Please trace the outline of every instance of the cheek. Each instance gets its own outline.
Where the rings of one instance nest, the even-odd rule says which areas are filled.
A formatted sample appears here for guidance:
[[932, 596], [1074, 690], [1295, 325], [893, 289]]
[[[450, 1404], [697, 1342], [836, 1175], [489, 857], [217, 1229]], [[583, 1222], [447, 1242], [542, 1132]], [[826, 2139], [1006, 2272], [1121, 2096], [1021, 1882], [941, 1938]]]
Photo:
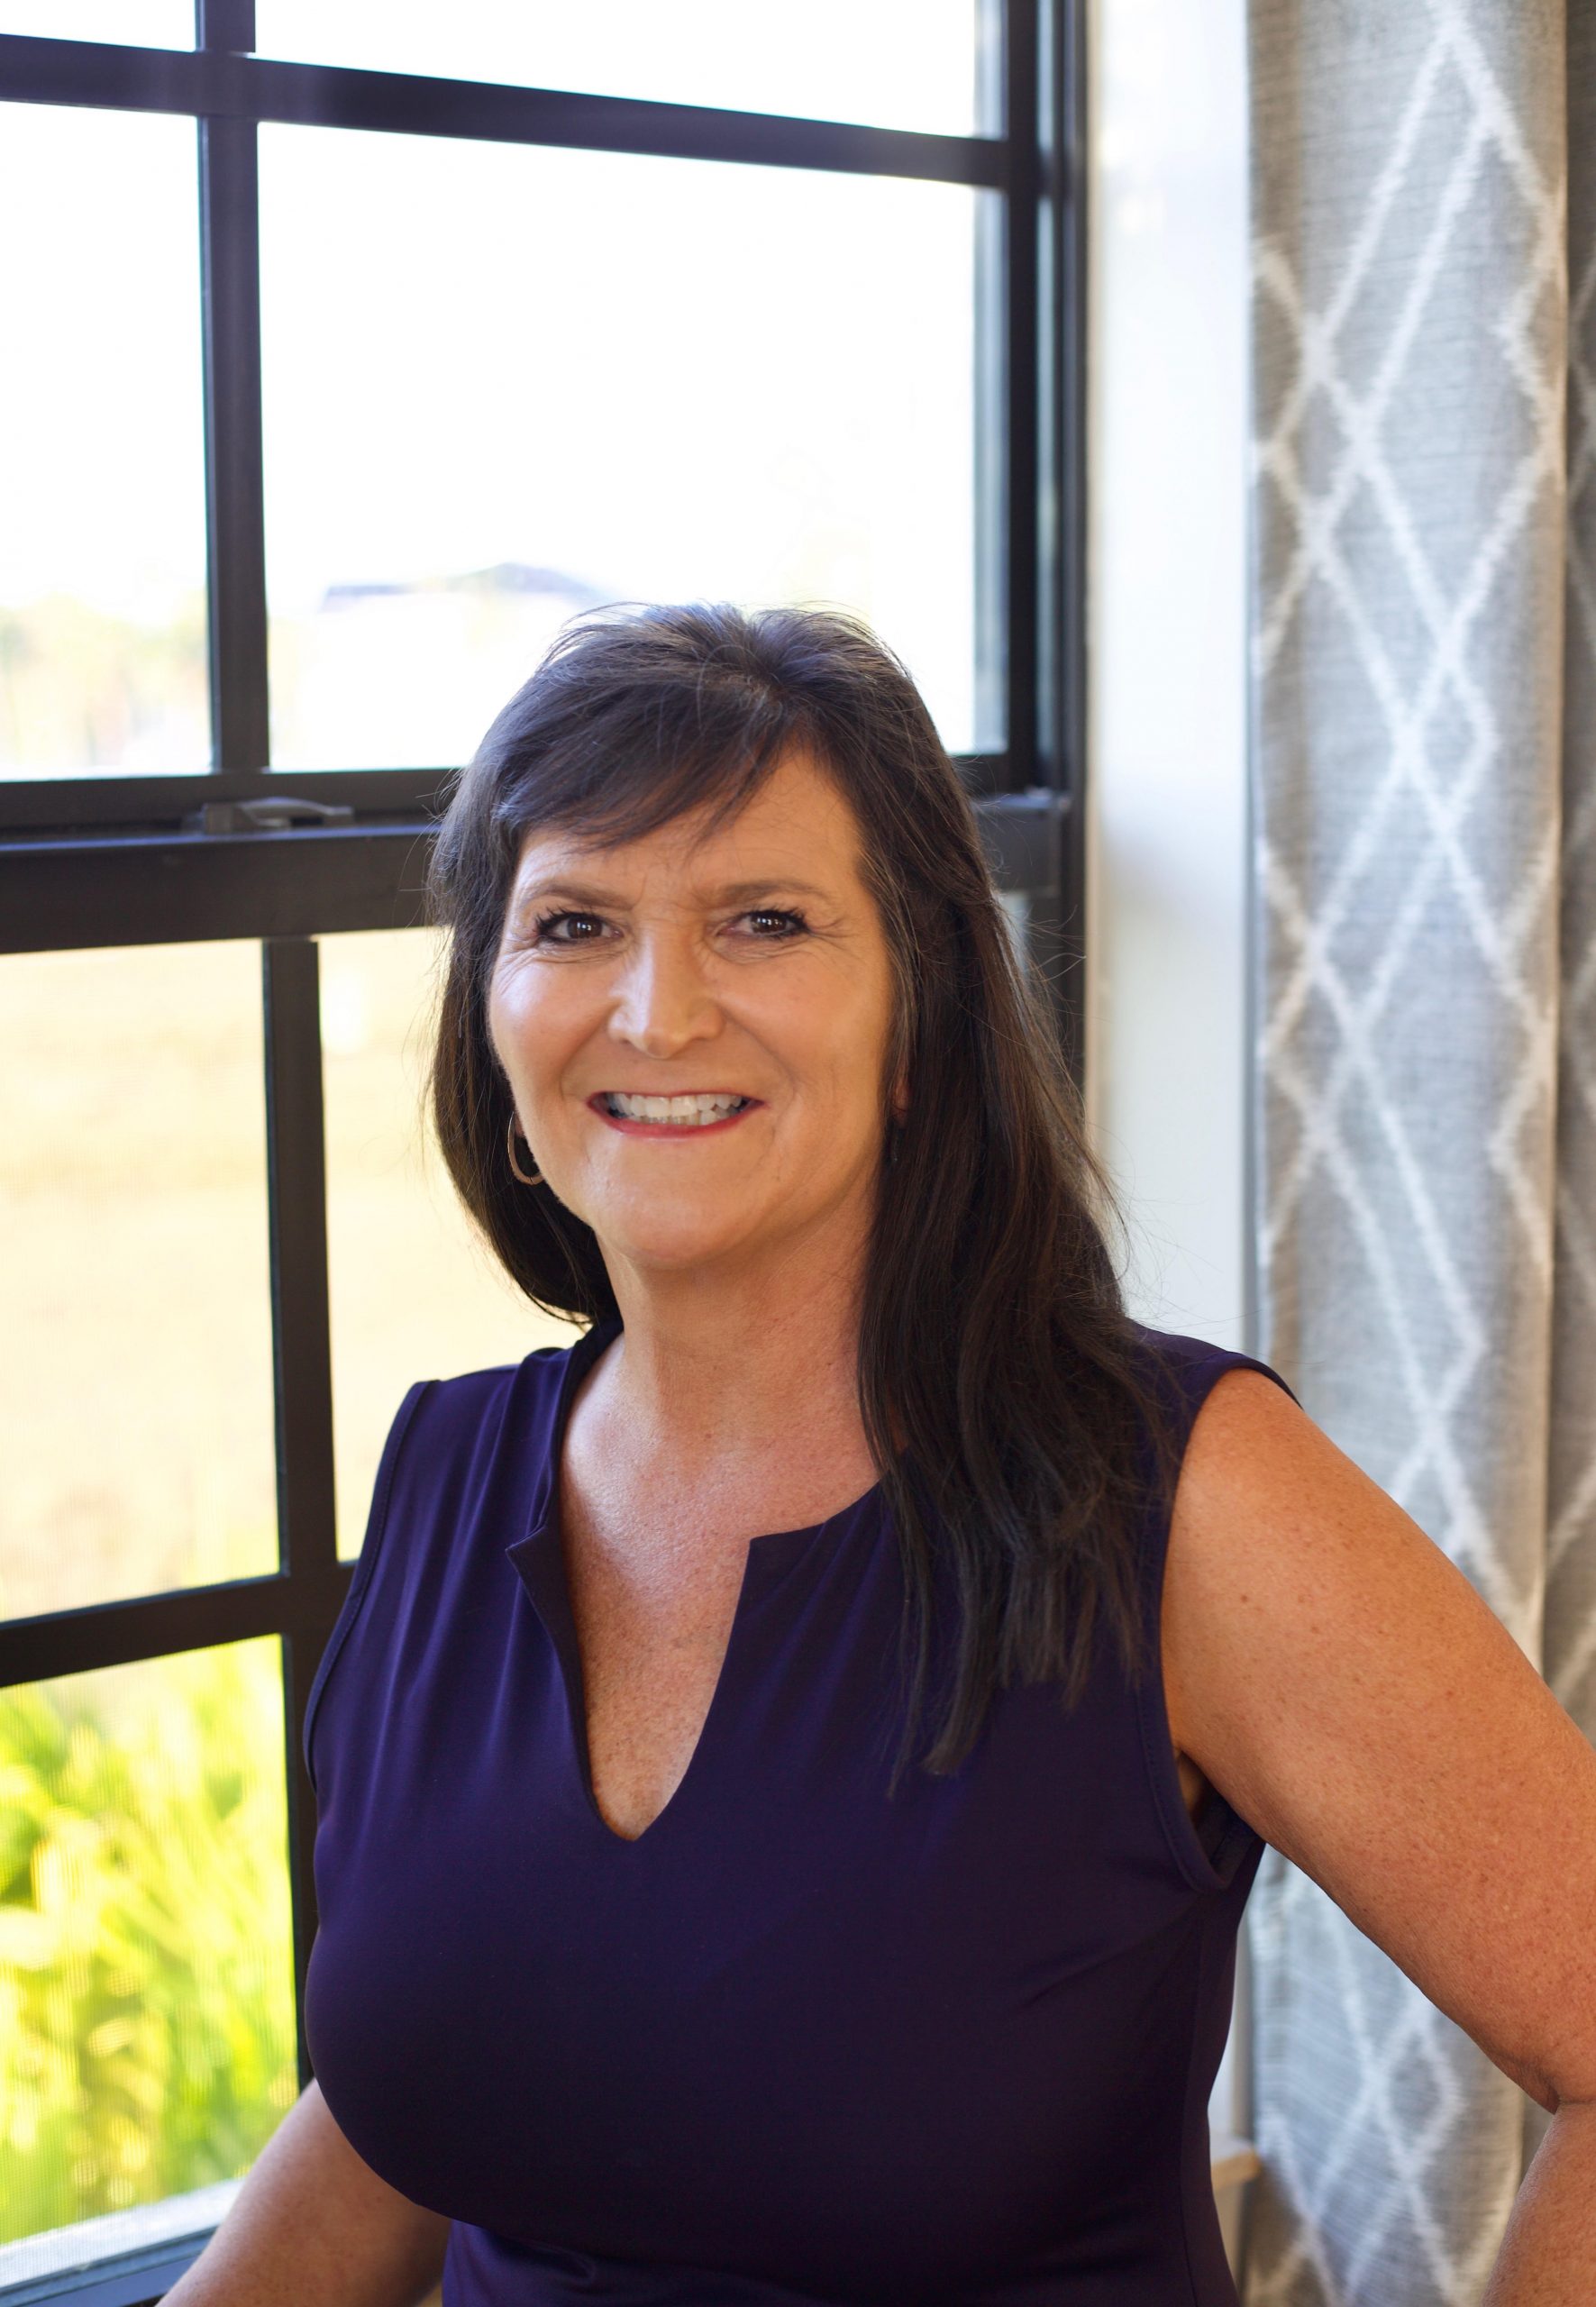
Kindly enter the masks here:
[[860, 989], [854, 1015], [851, 1022], [851, 1042], [856, 1075], [873, 1103], [876, 1098], [891, 1043], [894, 1004], [892, 982], [883, 958], [881, 968], [868, 988]]
[[484, 1017], [488, 1038], [497, 1049], [501, 1045], [504, 1032], [505, 1007], [501, 980], [497, 970], [488, 983], [484, 1008]]
[[880, 1103], [881, 1080], [889, 1052], [891, 1021], [890, 1002], [873, 998], [853, 999], [834, 1021], [815, 1055], [821, 1071], [828, 1078], [834, 1105], [867, 1120], [874, 1117]]
[[486, 1008], [486, 1020], [489, 1040], [501, 1062], [508, 1070], [517, 1067], [519, 1045], [524, 1035], [524, 998], [510, 979], [497, 972], [490, 985]]
[[550, 1063], [558, 1062], [561, 1045], [561, 1005], [557, 987], [541, 981], [534, 971], [516, 971], [512, 966], [494, 978], [486, 1010], [489, 1039], [509, 1078], [524, 1084], [534, 1080]]

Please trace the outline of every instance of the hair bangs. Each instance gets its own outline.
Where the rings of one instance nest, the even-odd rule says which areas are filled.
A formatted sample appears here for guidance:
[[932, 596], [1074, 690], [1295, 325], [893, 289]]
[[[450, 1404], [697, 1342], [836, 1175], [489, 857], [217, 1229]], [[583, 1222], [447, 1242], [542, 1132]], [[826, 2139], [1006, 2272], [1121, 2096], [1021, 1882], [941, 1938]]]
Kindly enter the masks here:
[[[579, 829], [584, 845], [601, 852], [625, 845], [690, 816], [703, 816], [698, 839], [707, 840], [740, 814], [767, 781], [790, 747], [798, 743], [825, 762], [825, 747], [805, 713], [779, 690], [729, 665], [702, 664], [690, 688], [674, 679], [650, 679], [645, 663], [578, 715], [560, 712], [562, 669], [579, 671], [585, 688], [602, 670], [596, 664], [614, 627], [591, 625], [571, 628], [535, 677], [548, 701], [548, 710], [517, 719], [515, 762], [506, 761], [496, 796], [495, 825], [509, 875], [529, 834], [543, 829]], [[492, 751], [497, 723], [482, 747]]]

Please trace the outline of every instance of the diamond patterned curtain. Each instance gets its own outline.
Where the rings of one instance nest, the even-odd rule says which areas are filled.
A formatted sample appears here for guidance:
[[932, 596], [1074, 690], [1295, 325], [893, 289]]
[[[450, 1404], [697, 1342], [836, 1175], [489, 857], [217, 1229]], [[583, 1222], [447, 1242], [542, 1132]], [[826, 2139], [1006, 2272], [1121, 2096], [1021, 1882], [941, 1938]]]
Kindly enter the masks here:
[[[1596, 1737], [1596, 9], [1565, 0], [1251, 0], [1254, 279], [1253, 728], [1256, 1055], [1254, 1150], [1260, 1352], [1290, 1381], [1312, 1415], [1462, 1567], [1588, 1736]], [[1254, 2015], [1253, 2128], [1264, 2169], [1252, 2188], [1243, 2289], [1247, 2307], [1478, 2307], [1522, 2174], [1548, 2120], [1303, 1874], [1267, 1850], [1246, 1912]]]

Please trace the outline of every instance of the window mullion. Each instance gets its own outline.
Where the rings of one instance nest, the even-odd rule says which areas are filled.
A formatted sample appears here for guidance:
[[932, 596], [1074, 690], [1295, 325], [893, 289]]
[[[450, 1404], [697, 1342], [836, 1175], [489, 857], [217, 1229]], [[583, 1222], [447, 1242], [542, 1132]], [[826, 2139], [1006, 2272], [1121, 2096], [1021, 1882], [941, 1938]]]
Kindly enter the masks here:
[[1053, 797], [1047, 876], [1028, 898], [1027, 926], [1030, 959], [1050, 998], [1072, 1074], [1082, 1085], [1085, 1058], [1085, 970], [1084, 424], [1084, 0], [1008, 0], [1006, 27], [1007, 133], [1012, 148], [1008, 267], [1010, 369], [1007, 427], [1010, 464], [1009, 750], [1020, 782]]
[[1006, 591], [1007, 743], [1011, 763], [1022, 786], [1037, 781], [1037, 561], [1039, 537], [1037, 495], [1038, 399], [1038, 267], [1039, 184], [1036, 73], [1039, 13], [1049, 0], [1008, 0], [1004, 28], [1004, 128], [1009, 159], [1005, 222], [1007, 333], [1005, 448], [1008, 482], [1008, 536]]
[[287, 1582], [290, 1624], [284, 1640], [284, 1702], [291, 1892], [301, 2084], [311, 2079], [304, 2030], [304, 1984], [316, 1922], [312, 1862], [315, 1821], [301, 1758], [306, 1696], [324, 1641], [331, 1629], [338, 1595], [324, 1113], [317, 944], [311, 937], [272, 937], [262, 943], [267, 1104], [268, 1172], [280, 1564]]
[[1060, 796], [1059, 919], [1054, 951], [1061, 955], [1059, 1019], [1068, 1061], [1076, 1081], [1084, 1086], [1087, 933], [1086, 822], [1088, 777], [1085, 623], [1086, 550], [1087, 287], [1085, 0], [1048, 0], [1048, 34], [1041, 58], [1044, 132], [1044, 235], [1046, 255], [1042, 296], [1048, 378], [1042, 415], [1045, 445], [1038, 493], [1044, 525], [1044, 779]]
[[[205, 452], [210, 679], [214, 768], [221, 771], [265, 770], [269, 761], [262, 448], [259, 230], [258, 133], [255, 121], [236, 115], [203, 116], [197, 121]], [[211, 50], [253, 45], [253, 0], [197, 0], [196, 26], [199, 45]]]

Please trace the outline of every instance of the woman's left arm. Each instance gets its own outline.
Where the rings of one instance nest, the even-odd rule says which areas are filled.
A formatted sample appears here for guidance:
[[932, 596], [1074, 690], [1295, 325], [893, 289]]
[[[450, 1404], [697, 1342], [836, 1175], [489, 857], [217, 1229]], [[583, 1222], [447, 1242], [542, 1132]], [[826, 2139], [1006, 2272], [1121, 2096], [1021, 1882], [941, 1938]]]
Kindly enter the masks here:
[[1271, 1379], [1236, 1370], [1217, 1381], [1192, 1426], [1172, 1517], [1163, 1614], [1164, 1684], [1181, 1746], [1242, 1816], [1314, 1880], [1447, 2016], [1555, 2119], [1525, 2177], [1482, 2307], [1588, 2307], [1596, 2295], [1596, 1752], [1462, 1571]]
[[1519, 2189], [1482, 2307], [1567, 2307], [1591, 2297], [1596, 2261], [1596, 2103], [1563, 2101], [1536, 2153]]

